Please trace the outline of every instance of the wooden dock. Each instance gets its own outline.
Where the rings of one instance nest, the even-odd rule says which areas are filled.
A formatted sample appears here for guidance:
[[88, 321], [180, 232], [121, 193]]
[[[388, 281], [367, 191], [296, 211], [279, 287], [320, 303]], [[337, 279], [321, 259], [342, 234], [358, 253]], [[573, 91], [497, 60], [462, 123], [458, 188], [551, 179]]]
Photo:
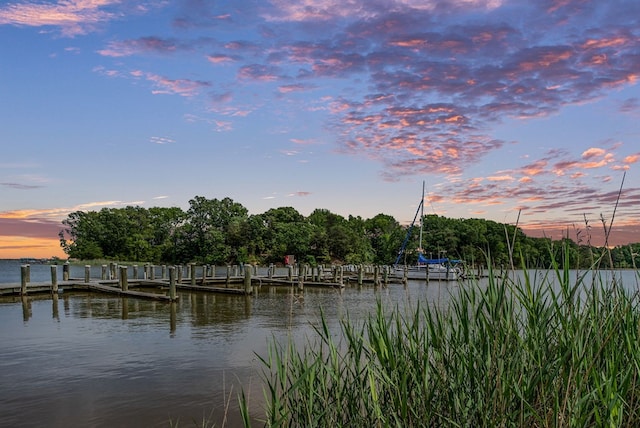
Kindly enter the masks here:
[[[0, 296], [41, 294], [50, 293], [55, 294], [67, 291], [86, 291], [162, 301], [174, 301], [178, 299], [177, 290], [225, 294], [250, 295], [255, 287], [267, 286], [272, 287], [295, 287], [299, 290], [308, 287], [344, 288], [346, 282], [355, 281], [360, 285], [368, 283], [380, 284], [377, 272], [368, 276], [361, 267], [356, 274], [352, 270], [345, 273], [342, 267], [310, 269], [306, 266], [296, 268], [289, 266], [286, 274], [275, 275], [275, 268], [269, 267], [266, 274], [258, 275], [258, 267], [251, 265], [242, 266], [242, 273], [236, 266], [232, 268], [228, 266], [225, 276], [215, 276], [215, 268], [208, 275], [209, 267], [192, 264], [186, 266], [188, 276], [184, 276], [185, 266], [161, 266], [162, 274], [156, 279], [156, 266], [144, 265], [144, 279], [138, 279], [138, 267], [134, 265], [132, 271], [129, 267], [112, 264], [111, 266], [101, 265], [101, 279], [91, 278], [91, 266], [86, 264], [84, 278], [69, 278], [69, 264], [63, 266], [63, 280], [58, 282], [56, 266], [51, 265], [51, 282], [30, 283], [30, 265], [21, 265], [21, 284], [0, 284]], [[164, 289], [165, 293], [136, 290], [132, 288], [145, 289]], [[201, 276], [197, 274], [197, 269], [201, 269]]]
[[[167, 294], [154, 293], [132, 290], [123, 290], [112, 285], [104, 284], [97, 282], [66, 281], [58, 284], [58, 288], [55, 293], [60, 293], [72, 291], [91, 291], [119, 295], [119, 296], [132, 297], [150, 300], [165, 301], [169, 302], [171, 299]], [[52, 284], [48, 283], [29, 283], [26, 287], [26, 293], [24, 293], [21, 284], [0, 284], [0, 296], [5, 296], [26, 295], [54, 293]]]

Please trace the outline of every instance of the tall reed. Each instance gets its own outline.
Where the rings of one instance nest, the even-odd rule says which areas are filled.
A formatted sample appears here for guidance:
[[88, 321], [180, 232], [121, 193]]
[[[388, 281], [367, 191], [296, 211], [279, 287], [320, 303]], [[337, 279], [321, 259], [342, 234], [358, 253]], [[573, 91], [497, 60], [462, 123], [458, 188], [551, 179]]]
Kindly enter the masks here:
[[410, 308], [386, 308], [378, 301], [377, 310], [361, 323], [353, 322], [348, 317], [341, 321], [339, 334], [330, 330], [324, 318], [307, 345], [298, 350], [292, 343], [272, 342], [268, 355], [260, 357], [265, 367], [265, 426], [345, 427], [431, 426], [490, 427], [640, 426], [640, 315], [638, 297], [588, 271], [572, 275], [566, 262], [542, 275], [524, 273], [523, 279], [496, 276], [490, 271], [487, 283], [472, 281], [461, 287], [446, 309], [420, 305]]

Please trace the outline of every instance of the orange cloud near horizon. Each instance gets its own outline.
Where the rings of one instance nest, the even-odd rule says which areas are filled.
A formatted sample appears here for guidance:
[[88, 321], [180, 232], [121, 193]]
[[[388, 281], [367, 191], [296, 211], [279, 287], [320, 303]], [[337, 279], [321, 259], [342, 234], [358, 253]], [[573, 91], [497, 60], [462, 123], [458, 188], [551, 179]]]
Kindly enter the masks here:
[[68, 258], [60, 246], [59, 239], [55, 238], [24, 237], [16, 236], [0, 236], [0, 259], [38, 258], [45, 258], [58, 257], [63, 259]]

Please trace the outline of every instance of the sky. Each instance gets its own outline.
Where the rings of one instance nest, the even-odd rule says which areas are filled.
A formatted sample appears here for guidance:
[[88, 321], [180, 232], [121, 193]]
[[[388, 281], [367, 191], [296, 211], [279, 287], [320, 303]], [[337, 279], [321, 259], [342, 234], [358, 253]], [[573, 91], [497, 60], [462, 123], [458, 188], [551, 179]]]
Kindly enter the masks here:
[[69, 212], [130, 206], [187, 208], [195, 195], [213, 199], [230, 198], [256, 215], [277, 207], [293, 207], [306, 216], [319, 207], [343, 216], [390, 215], [403, 224], [411, 223], [425, 186], [425, 213], [455, 218], [481, 218], [520, 226], [529, 236], [572, 239], [604, 246], [604, 227], [610, 227], [609, 246], [640, 241], [640, 0], [236, 0], [232, 1], [182, 0], [8, 0], [0, 5], [0, 258], [63, 256], [57, 234]]

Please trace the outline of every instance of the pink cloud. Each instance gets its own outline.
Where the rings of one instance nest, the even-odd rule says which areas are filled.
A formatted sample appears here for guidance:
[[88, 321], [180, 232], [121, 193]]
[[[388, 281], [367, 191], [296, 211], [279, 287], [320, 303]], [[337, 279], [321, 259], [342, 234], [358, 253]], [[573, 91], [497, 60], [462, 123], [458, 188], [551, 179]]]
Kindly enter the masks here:
[[120, 2], [119, 0], [70, 0], [46, 3], [34, 2], [11, 3], [0, 7], [0, 25], [6, 24], [20, 26], [40, 27], [47, 26], [58, 27], [63, 35], [70, 37], [85, 34], [95, 30], [99, 25], [118, 18], [118, 14], [113, 11], [107, 11], [111, 7], [117, 6]]
[[231, 63], [236, 61], [237, 59], [230, 55], [222, 54], [212, 54], [207, 57], [208, 60], [213, 63], [216, 64]]
[[603, 149], [599, 148], [590, 148], [588, 149], [582, 153], [582, 157], [585, 159], [591, 159], [596, 157], [600, 157], [604, 156], [607, 152]]
[[144, 77], [149, 81], [153, 82], [156, 88], [151, 92], [154, 94], [177, 94], [186, 97], [191, 97], [197, 95], [203, 90], [211, 86], [209, 82], [191, 80], [189, 79], [171, 79], [151, 73], [144, 73]]
[[640, 153], [638, 153], [631, 155], [627, 156], [623, 159], [623, 163], [629, 165], [629, 164], [638, 163], [636, 162], [640, 161]]
[[63, 227], [61, 222], [38, 218], [21, 219], [13, 218], [4, 218], [0, 213], [0, 235], [5, 236], [20, 236], [34, 238], [56, 238], [58, 233]]

